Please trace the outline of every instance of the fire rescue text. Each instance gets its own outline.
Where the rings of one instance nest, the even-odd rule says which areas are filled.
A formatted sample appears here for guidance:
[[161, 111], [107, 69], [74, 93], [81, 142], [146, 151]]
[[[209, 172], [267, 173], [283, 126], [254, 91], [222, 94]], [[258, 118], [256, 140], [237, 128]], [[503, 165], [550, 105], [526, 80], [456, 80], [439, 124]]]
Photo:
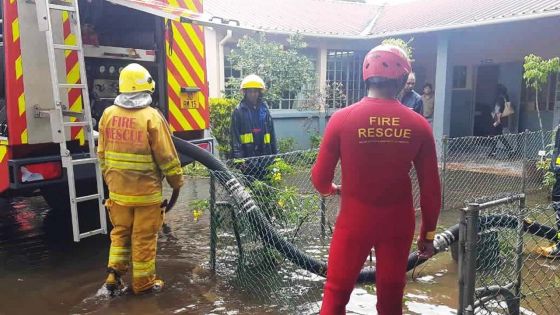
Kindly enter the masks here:
[[373, 116], [369, 118], [369, 123], [370, 127], [366, 128], [358, 128], [358, 139], [379, 138], [383, 138], [384, 140], [388, 140], [392, 139], [397, 140], [410, 139], [412, 133], [411, 129], [401, 128], [400, 127], [401, 122], [399, 117], [379, 117]]
[[105, 135], [106, 141], [122, 142], [129, 143], [142, 143], [145, 131], [136, 128], [135, 118], [123, 117], [118, 116], [114, 116], [111, 121], [109, 125], [110, 127], [105, 129]]

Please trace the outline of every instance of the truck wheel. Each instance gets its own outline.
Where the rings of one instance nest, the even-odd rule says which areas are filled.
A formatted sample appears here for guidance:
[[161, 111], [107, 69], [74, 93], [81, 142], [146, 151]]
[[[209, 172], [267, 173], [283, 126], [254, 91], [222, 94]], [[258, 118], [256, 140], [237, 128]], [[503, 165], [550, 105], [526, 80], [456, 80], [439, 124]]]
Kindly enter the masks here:
[[41, 194], [48, 205], [51, 209], [57, 212], [65, 211], [70, 209], [69, 202], [68, 187], [64, 184], [62, 185], [56, 185], [48, 186], [41, 188]]
[[[62, 211], [65, 213], [70, 213], [70, 207], [68, 185], [65, 183], [58, 185], [51, 185], [41, 188], [41, 194], [50, 208], [57, 212]], [[82, 196], [94, 194], [96, 193], [96, 184], [94, 180], [89, 179], [87, 180], [77, 181], [76, 184], [77, 195]], [[93, 200], [82, 203], [80, 206], [84, 205], [91, 206], [95, 206], [97, 202]], [[105, 196], [109, 195], [107, 188], [104, 184]]]

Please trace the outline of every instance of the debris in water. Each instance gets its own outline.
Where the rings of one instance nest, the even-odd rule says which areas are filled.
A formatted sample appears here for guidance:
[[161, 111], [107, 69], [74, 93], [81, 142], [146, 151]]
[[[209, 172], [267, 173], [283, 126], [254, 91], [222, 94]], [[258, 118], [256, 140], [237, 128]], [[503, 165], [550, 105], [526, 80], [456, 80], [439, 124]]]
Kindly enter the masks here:
[[435, 278], [434, 276], [428, 275], [426, 276], [425, 276], [415, 279], [418, 281], [424, 283], [433, 283]]
[[226, 308], [224, 307], [219, 307], [214, 309], [210, 312], [219, 312], [226, 311]]
[[173, 311], [173, 314], [177, 314], [187, 311], [187, 308], [183, 307], [184, 308], [181, 308], [177, 310]]
[[406, 305], [409, 311], [415, 314], [419, 314], [442, 315], [450, 315], [457, 314], [456, 310], [453, 309], [447, 306], [441, 305], [434, 305], [416, 302], [406, 302]]

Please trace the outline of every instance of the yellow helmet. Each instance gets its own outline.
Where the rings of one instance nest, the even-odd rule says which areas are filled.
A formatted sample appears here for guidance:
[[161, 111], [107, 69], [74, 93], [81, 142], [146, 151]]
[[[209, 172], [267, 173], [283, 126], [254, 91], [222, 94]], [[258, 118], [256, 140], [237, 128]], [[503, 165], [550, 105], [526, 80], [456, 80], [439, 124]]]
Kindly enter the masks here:
[[262, 78], [255, 74], [251, 74], [251, 75], [246, 76], [243, 80], [241, 84], [241, 89], [260, 89], [264, 90], [266, 88], [264, 82]]
[[119, 89], [121, 93], [128, 93], [141, 92], [143, 91], [153, 93], [155, 90], [155, 82], [151, 76], [147, 69], [140, 65], [135, 63], [131, 63], [124, 68], [121, 72], [119, 78]]

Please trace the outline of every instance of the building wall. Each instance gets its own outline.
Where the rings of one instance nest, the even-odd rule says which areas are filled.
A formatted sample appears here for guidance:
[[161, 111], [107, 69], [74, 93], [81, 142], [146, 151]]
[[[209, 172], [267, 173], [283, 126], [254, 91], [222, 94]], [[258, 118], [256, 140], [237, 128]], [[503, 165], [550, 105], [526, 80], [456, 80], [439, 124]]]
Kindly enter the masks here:
[[[499, 76], [498, 81], [507, 87], [512, 104], [516, 109], [516, 114], [510, 118], [509, 132], [518, 132], [526, 129], [533, 130], [539, 129], [537, 113], [520, 108], [521, 98], [524, 56], [533, 53], [548, 58], [560, 55], [560, 33], [556, 31], [559, 20], [557, 17], [538, 20], [496, 25], [456, 31], [451, 33], [453, 40], [450, 48], [452, 65], [465, 65], [471, 72], [472, 86], [465, 90], [452, 90], [452, 111], [450, 136], [465, 136], [472, 135], [472, 121], [475, 114], [473, 102], [476, 98], [476, 76], [478, 67], [487, 64], [499, 65]], [[552, 120], [555, 112], [543, 112], [544, 129], [549, 129], [553, 127]], [[469, 107], [469, 102], [472, 106], [472, 113], [465, 107]]]
[[510, 132], [514, 133], [525, 129], [523, 125], [520, 125], [520, 118], [523, 113], [520, 109], [521, 91], [523, 82], [522, 78], [523, 74], [523, 61], [514, 61], [509, 63], [500, 64], [500, 69], [499, 82], [505, 86], [508, 90], [509, 97], [512, 104], [516, 111], [516, 114], [509, 118], [509, 124], [508, 128]]
[[[450, 136], [468, 136], [473, 134], [474, 116], [474, 101], [476, 97], [476, 69], [483, 64], [499, 64], [499, 82], [505, 85], [508, 89], [512, 103], [517, 110], [510, 125], [511, 132], [527, 129], [534, 130], [539, 128], [535, 112], [525, 112], [519, 108], [523, 73], [522, 65], [524, 56], [533, 53], [549, 58], [560, 55], [560, 34], [557, 30], [559, 18], [549, 18], [539, 20], [502, 24], [461, 30], [451, 31], [450, 62], [452, 66], [461, 65], [468, 66], [468, 86], [462, 89], [452, 89], [451, 94], [451, 121]], [[319, 112], [312, 113], [293, 110], [273, 111], [278, 138], [295, 137], [299, 148], [306, 148], [309, 144], [309, 135], [302, 127], [308, 123], [319, 131], [323, 128]], [[405, 42], [413, 38], [412, 45], [414, 49], [414, 69], [419, 72], [416, 91], [420, 92], [424, 82], [435, 84], [437, 41], [437, 33], [432, 34], [419, 34], [401, 37]], [[325, 51], [329, 49], [358, 50], [368, 50], [381, 42], [381, 40], [353, 40], [306, 38], [309, 47], [318, 48], [317, 69], [320, 87], [327, 68], [324, 59]], [[219, 82], [223, 82], [223, 75], [220, 71], [219, 41], [225, 36], [225, 31], [215, 31], [207, 28], [206, 35], [208, 70], [210, 89], [210, 97], [220, 96]], [[553, 116], [560, 117], [559, 113], [545, 112], [543, 116], [546, 130], [552, 128]], [[230, 44], [236, 42], [244, 34], [237, 31], [229, 41]], [[280, 39], [282, 38], [271, 34], [270, 39]], [[435, 103], [435, 107], [443, 105]]]
[[274, 120], [275, 131], [277, 135], [277, 139], [279, 140], [290, 137], [296, 139], [296, 149], [306, 149], [310, 148], [310, 136], [319, 133], [319, 122], [320, 116], [318, 111], [287, 112], [279, 110], [271, 112]]

